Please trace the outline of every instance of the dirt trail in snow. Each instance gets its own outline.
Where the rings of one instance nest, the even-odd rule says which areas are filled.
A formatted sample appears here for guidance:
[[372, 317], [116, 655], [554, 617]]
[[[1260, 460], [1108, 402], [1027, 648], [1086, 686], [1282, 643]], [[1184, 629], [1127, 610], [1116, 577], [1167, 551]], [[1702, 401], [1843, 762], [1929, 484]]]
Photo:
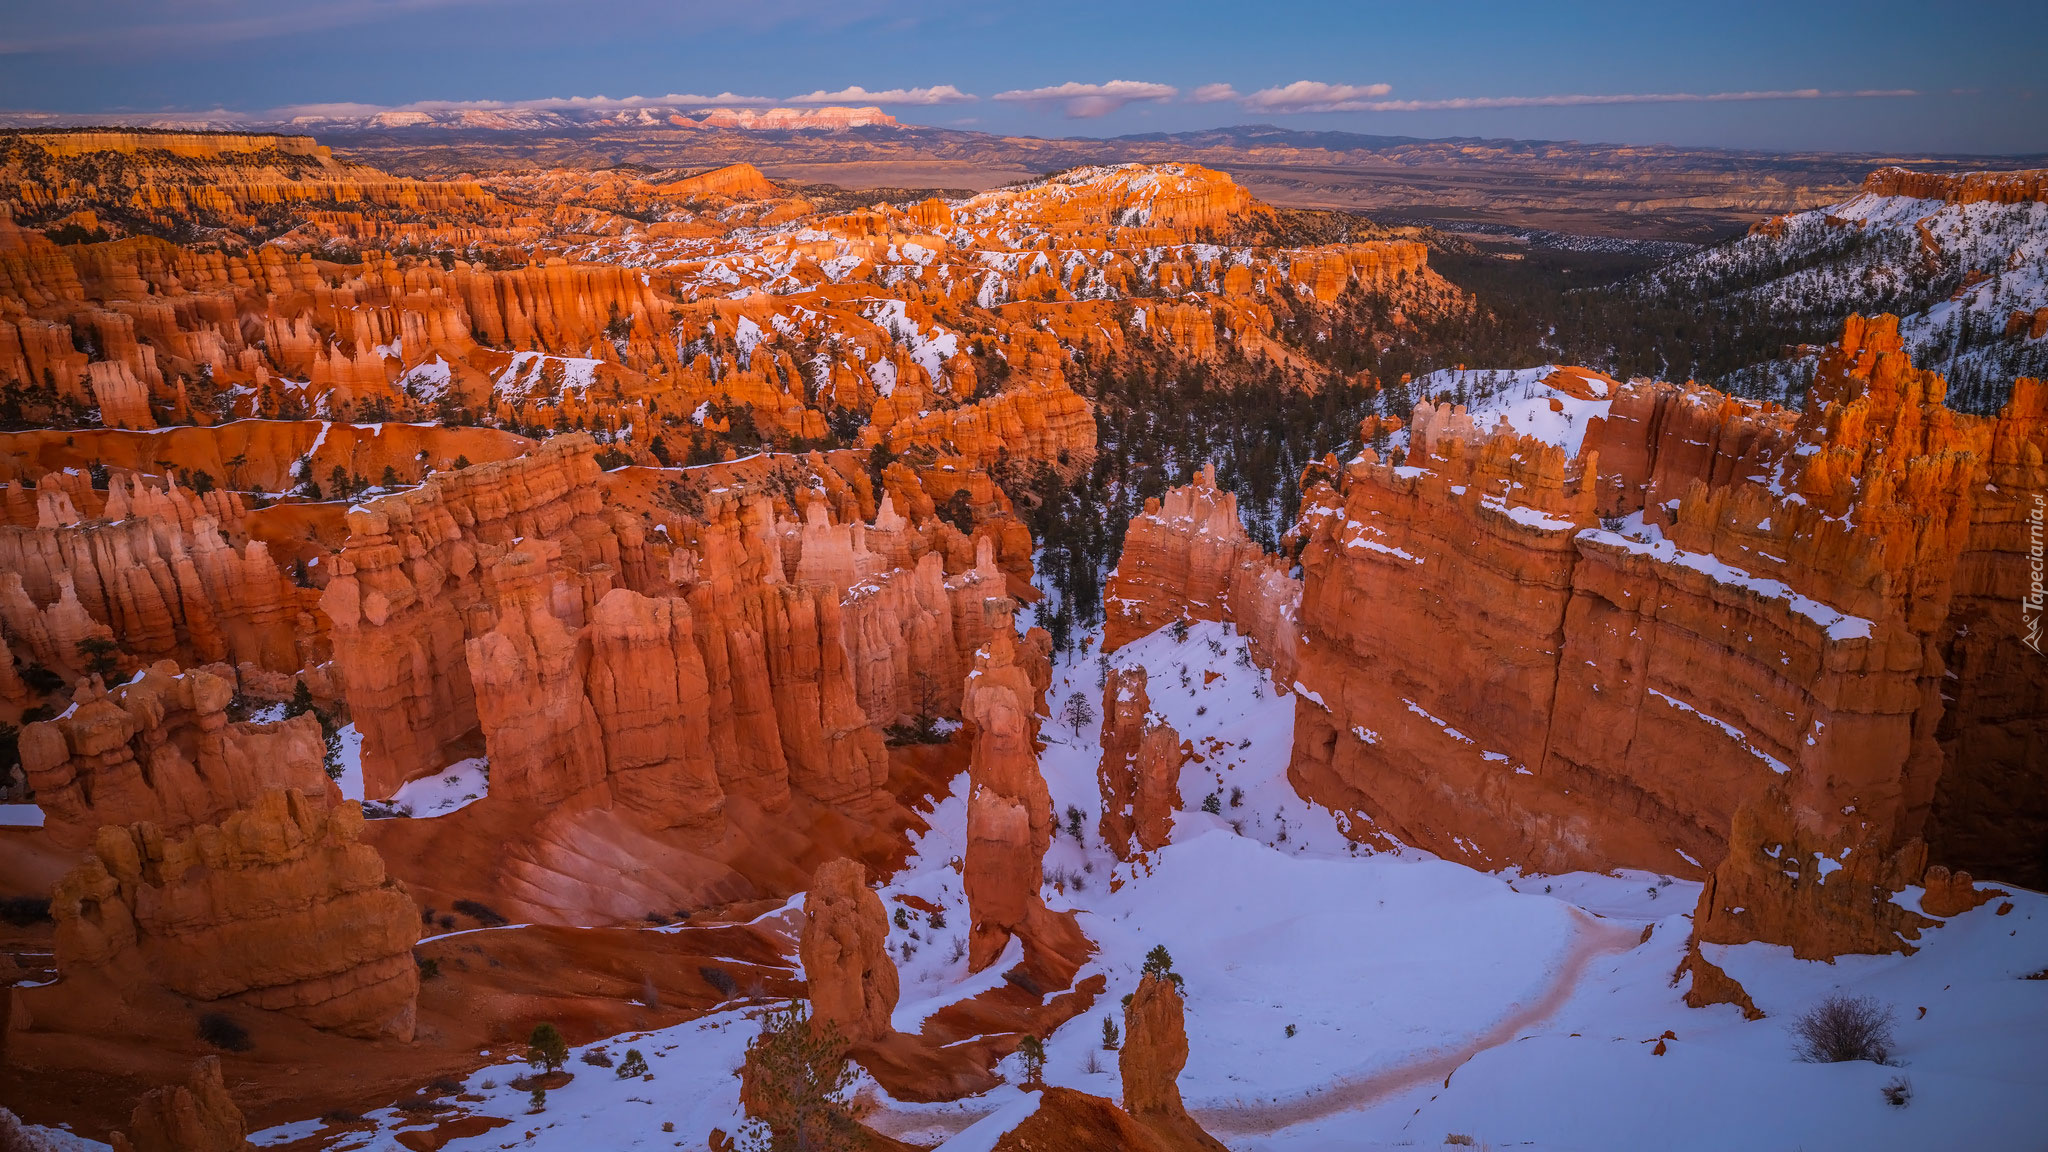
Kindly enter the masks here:
[[[1588, 965], [1601, 956], [1628, 950], [1640, 942], [1642, 926], [1614, 923], [1574, 909], [1577, 931], [1557, 975], [1541, 996], [1458, 1049], [1353, 1079], [1337, 1081], [1305, 1097], [1189, 1109], [1205, 1129], [1217, 1137], [1260, 1135], [1342, 1113], [1364, 1110], [1385, 1098], [1427, 1082], [1443, 1082], [1470, 1059], [1484, 1050], [1516, 1040], [1522, 1033], [1554, 1016], [1578, 989]], [[907, 1113], [884, 1109], [866, 1122], [889, 1136], [938, 1129], [957, 1133], [988, 1113], [988, 1109], [943, 1113]]]
[[1390, 1096], [1427, 1082], [1444, 1083], [1459, 1067], [1484, 1050], [1517, 1040], [1522, 1033], [1554, 1016], [1576, 992], [1589, 964], [1597, 957], [1634, 948], [1641, 938], [1641, 927], [1614, 923], [1576, 912], [1579, 929], [1557, 975], [1541, 997], [1498, 1023], [1490, 1030], [1456, 1050], [1323, 1087], [1310, 1096], [1263, 1103], [1247, 1103], [1190, 1109], [1194, 1117], [1214, 1136], [1264, 1134], [1337, 1114], [1362, 1110]]

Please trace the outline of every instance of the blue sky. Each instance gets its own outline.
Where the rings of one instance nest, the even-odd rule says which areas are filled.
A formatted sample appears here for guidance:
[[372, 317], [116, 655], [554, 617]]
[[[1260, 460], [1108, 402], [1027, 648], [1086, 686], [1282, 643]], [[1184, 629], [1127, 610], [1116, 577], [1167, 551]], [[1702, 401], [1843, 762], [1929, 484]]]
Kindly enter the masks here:
[[0, 0], [0, 110], [74, 113], [226, 109], [251, 112], [297, 106], [684, 96], [879, 104], [906, 121], [1038, 135], [1110, 135], [1252, 123], [1413, 136], [1472, 135], [1785, 149], [2048, 152], [2048, 3], [1968, 0], [1951, 3], [1514, 3], [1088, 2], [986, 3], [853, 0], [589, 0], [574, 4], [514, 0]]

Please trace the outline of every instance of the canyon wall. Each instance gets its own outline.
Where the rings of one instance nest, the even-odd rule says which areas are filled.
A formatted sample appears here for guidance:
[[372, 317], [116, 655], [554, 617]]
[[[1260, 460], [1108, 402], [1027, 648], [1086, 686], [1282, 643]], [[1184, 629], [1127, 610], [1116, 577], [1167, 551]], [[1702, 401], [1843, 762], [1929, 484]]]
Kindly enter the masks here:
[[[1332, 809], [1354, 839], [1400, 841], [1479, 866], [1565, 871], [1623, 866], [1710, 879], [1697, 924], [1704, 941], [1772, 940], [1811, 956], [1907, 948], [1927, 921], [1891, 906], [1888, 896], [1936, 863], [2024, 881], [2035, 878], [2048, 806], [2042, 678], [2011, 675], [2025, 660], [2029, 493], [2042, 490], [2048, 421], [2041, 384], [2022, 379], [1999, 418], [1960, 417], [1942, 406], [1943, 380], [1910, 364], [1891, 318], [1854, 319], [1823, 358], [1803, 413], [1742, 402], [1697, 386], [1613, 381], [1573, 370], [1544, 382], [1568, 400], [1606, 402], [1575, 444], [1476, 421], [1465, 409], [1419, 403], [1398, 463], [1365, 449], [1354, 461], [1311, 466], [1295, 541], [1300, 558], [1299, 606], [1265, 589], [1288, 588], [1280, 562], [1249, 545], [1205, 475], [1136, 518], [1109, 594], [1111, 648], [1177, 619], [1231, 619], [1257, 639], [1280, 685], [1298, 689], [1291, 779], [1302, 796]], [[1105, 696], [1105, 757], [1133, 741]]]
[[[2038, 754], [2007, 745], [2005, 755], [1950, 758], [1939, 740], [1955, 700], [2010, 716], [2033, 690], [1986, 684], [1989, 669], [1949, 663], [1943, 648], [2010, 643], [2015, 627], [1955, 598], [1956, 584], [1984, 581], [2019, 599], [2017, 522], [1988, 471], [2038, 487], [2043, 422], [2029, 381], [1999, 421], [1956, 416], [1941, 406], [1941, 380], [1906, 361], [1894, 322], [1851, 320], [1842, 343], [1824, 357], [1805, 413], [1796, 417], [1692, 387], [1623, 385], [1577, 455], [1511, 430], [1420, 439], [1401, 468], [1366, 454], [1313, 488], [1304, 515], [1301, 686], [1292, 777], [1304, 795], [1344, 812], [1367, 839], [1376, 831], [1474, 864], [1562, 870], [1623, 865], [1699, 876], [1718, 869], [1721, 911], [1701, 918], [1702, 939], [1769, 938], [1816, 954], [1895, 947], [1914, 934], [1913, 923], [1847, 926], [1848, 908], [1869, 909], [1868, 893], [1919, 878], [1935, 796], [1980, 793], [1956, 827], [2008, 829], [2017, 846], [2040, 799]], [[1814, 862], [1810, 876], [1768, 901], [1743, 876], [1776, 876], [1765, 860], [1796, 849]], [[1935, 836], [1947, 863], [1975, 863], [1962, 835]], [[1992, 749], [1972, 723], [1952, 727], [1952, 739]], [[1987, 776], [2008, 787], [1995, 801], [1982, 797]]]
[[1958, 204], [1986, 202], [2011, 204], [2032, 201], [2048, 201], [2048, 170], [2040, 169], [2003, 172], [1975, 172], [1956, 174], [1921, 172], [1895, 167], [1875, 169], [1865, 180], [1862, 189], [1866, 194], [1940, 200]]

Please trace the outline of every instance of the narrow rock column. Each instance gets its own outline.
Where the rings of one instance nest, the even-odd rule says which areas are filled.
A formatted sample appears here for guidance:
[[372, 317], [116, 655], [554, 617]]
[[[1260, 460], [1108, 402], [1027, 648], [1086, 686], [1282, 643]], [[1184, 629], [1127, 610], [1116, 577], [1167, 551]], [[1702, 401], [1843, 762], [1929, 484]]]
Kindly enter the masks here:
[[1102, 812], [1097, 829], [1102, 840], [1121, 861], [1163, 847], [1170, 838], [1172, 813], [1178, 805], [1178, 775], [1182, 763], [1181, 740], [1175, 728], [1150, 715], [1146, 671], [1141, 668], [1112, 669], [1106, 681], [1102, 706], [1101, 759], [1098, 773]]
[[868, 888], [865, 866], [851, 859], [838, 858], [821, 865], [813, 875], [804, 903], [805, 922], [799, 947], [816, 1025], [831, 1022], [850, 1043], [880, 1040], [892, 1032], [891, 1016], [899, 998], [899, 976], [887, 950], [888, 928], [885, 907], [877, 894]]
[[1183, 1004], [1177, 986], [1167, 978], [1149, 975], [1144, 977], [1125, 1011], [1125, 1043], [1119, 1055], [1119, 1068], [1124, 1090], [1124, 1107], [1131, 1116], [1176, 1149], [1202, 1149], [1222, 1152], [1225, 1146], [1203, 1131], [1186, 1110], [1176, 1081], [1188, 1058], [1189, 1046], [1185, 1029]]
[[1040, 893], [1043, 857], [1050, 843], [1053, 817], [1050, 793], [1037, 765], [1035, 713], [1041, 690], [1018, 660], [1010, 630], [998, 630], [979, 653], [964, 696], [963, 714], [975, 727], [970, 772], [970, 791], [963, 882], [973, 923], [970, 932], [970, 967], [978, 972], [998, 960], [1011, 935], [1044, 910]]

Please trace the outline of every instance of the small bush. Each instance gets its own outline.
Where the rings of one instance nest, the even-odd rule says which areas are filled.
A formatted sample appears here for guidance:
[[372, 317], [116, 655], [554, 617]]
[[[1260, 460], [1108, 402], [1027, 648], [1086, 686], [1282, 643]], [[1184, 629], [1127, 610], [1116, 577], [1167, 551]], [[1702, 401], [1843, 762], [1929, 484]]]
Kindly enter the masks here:
[[1287, 1038], [1294, 1038], [1297, 1033], [1297, 1025], [1290, 1023], [1285, 1026], [1285, 1034]]
[[485, 927], [504, 926], [510, 922], [491, 908], [479, 902], [465, 899], [456, 901], [453, 906], [456, 912], [469, 916]]
[[1445, 1136], [1444, 1145], [1474, 1146], [1476, 1142], [1473, 1137], [1467, 1134], [1450, 1133]]
[[943, 929], [946, 925], [946, 919], [942, 909], [934, 908], [928, 915], [929, 926], [934, 929]]
[[1889, 1063], [1893, 1041], [1894, 1012], [1871, 997], [1853, 997], [1837, 994], [1830, 996], [1801, 1016], [1792, 1025], [1796, 1052], [1802, 1061], [1821, 1063], [1867, 1060], [1880, 1064]]
[[723, 998], [731, 998], [737, 992], [737, 983], [733, 976], [723, 968], [714, 966], [701, 966], [698, 971], [701, 978]]
[[247, 1030], [228, 1016], [218, 1012], [202, 1014], [198, 1022], [198, 1036], [204, 1042], [220, 1050], [231, 1052], [246, 1052], [253, 1046]]
[[616, 1070], [616, 1075], [621, 1079], [634, 1079], [646, 1075], [648, 1071], [648, 1065], [643, 1054], [638, 1049], [629, 1049]]
[[1041, 1085], [1046, 1057], [1042, 1044], [1036, 1037], [1027, 1034], [1021, 1039], [1017, 1050], [1021, 1057], [1024, 1065], [1024, 1086], [1029, 1087]]
[[1158, 977], [1171, 981], [1177, 989], [1182, 988], [1182, 977], [1172, 970], [1172, 959], [1169, 952], [1164, 945], [1155, 945], [1147, 954], [1142, 967], [1142, 975]]
[[565, 1039], [552, 1022], [544, 1022], [535, 1026], [529, 1039], [528, 1063], [549, 1073], [556, 1071], [565, 1063], [568, 1055], [568, 1047]]
[[814, 1026], [807, 1002], [795, 1001], [762, 1017], [761, 1031], [749, 1044], [740, 1070], [742, 1099], [747, 1100], [750, 1118], [737, 1145], [749, 1152], [780, 1152], [784, 1149], [805, 1149], [817, 1152], [848, 1152], [865, 1144], [849, 1096], [857, 1075], [846, 1056], [846, 1042], [831, 1022]]
[[1910, 1104], [1913, 1092], [1910, 1082], [1905, 1076], [1898, 1076], [1889, 1081], [1880, 1091], [1888, 1104], [1894, 1107], [1903, 1108]]
[[1219, 793], [1212, 792], [1205, 797], [1201, 805], [1201, 810], [1206, 813], [1220, 815], [1222, 808], [1222, 801]]
[[1102, 1032], [1102, 1050], [1107, 1051], [1116, 1051], [1120, 1044], [1120, 1031], [1113, 1017], [1106, 1015], [1101, 1018]]
[[437, 978], [440, 974], [439, 962], [438, 958], [416, 957], [416, 962], [421, 980], [429, 980]]
[[596, 1067], [609, 1068], [614, 1067], [614, 1062], [607, 1052], [603, 1048], [589, 1049], [580, 1056], [582, 1062]]

